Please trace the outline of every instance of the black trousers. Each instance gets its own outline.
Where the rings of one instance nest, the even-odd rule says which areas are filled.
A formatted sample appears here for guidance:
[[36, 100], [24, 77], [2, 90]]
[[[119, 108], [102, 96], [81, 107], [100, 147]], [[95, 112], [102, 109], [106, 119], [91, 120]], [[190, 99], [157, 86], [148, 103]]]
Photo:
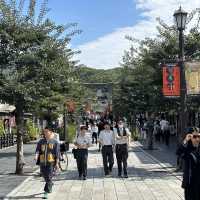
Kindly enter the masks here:
[[76, 157], [78, 171], [79, 175], [79, 177], [83, 176], [86, 177], [87, 175], [87, 163], [88, 153], [88, 149], [77, 149], [77, 159]]
[[113, 152], [112, 145], [104, 145], [102, 148], [102, 152], [103, 162], [105, 175], [108, 175], [112, 170], [114, 162]]
[[94, 132], [92, 134], [92, 144], [96, 143], [97, 145], [97, 134], [98, 133]]
[[195, 184], [197, 185], [190, 186], [185, 188], [184, 190], [185, 196], [185, 200], [198, 200], [200, 199], [200, 195], [199, 184]]
[[52, 189], [53, 181], [52, 183], [53, 171], [54, 167], [53, 164], [48, 165], [44, 166], [46, 165], [40, 165], [40, 168], [41, 174], [45, 181], [45, 184], [44, 191], [48, 193], [52, 191]]
[[121, 177], [122, 171], [122, 163], [123, 165], [123, 169], [124, 175], [127, 175], [127, 165], [128, 153], [128, 149], [127, 144], [116, 144], [116, 156], [118, 168], [118, 175], [120, 175]]
[[171, 131], [168, 130], [164, 131], [165, 143], [168, 147], [169, 146], [170, 138], [170, 132]]

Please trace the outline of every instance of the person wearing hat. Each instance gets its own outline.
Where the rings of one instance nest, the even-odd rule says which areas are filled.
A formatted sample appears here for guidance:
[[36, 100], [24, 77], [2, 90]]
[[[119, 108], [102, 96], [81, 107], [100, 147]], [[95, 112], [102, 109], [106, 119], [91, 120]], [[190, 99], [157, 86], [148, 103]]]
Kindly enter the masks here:
[[80, 129], [80, 131], [76, 138], [74, 142], [74, 146], [75, 145], [77, 149], [76, 150], [76, 155], [77, 167], [79, 175], [79, 179], [81, 179], [86, 180], [87, 174], [87, 165], [88, 153], [88, 149], [91, 145], [91, 141], [90, 137], [86, 134], [87, 132], [87, 127], [85, 126], [81, 126]]
[[48, 198], [47, 194], [52, 192], [52, 187], [53, 183], [52, 181], [53, 173], [54, 169], [58, 169], [60, 151], [59, 153], [59, 143], [54, 139], [54, 135], [51, 128], [50, 127], [46, 127], [43, 132], [44, 134], [44, 138], [40, 139], [38, 143], [37, 143], [35, 159], [38, 163], [36, 164], [40, 165], [40, 168], [41, 174], [43, 177], [45, 181], [44, 194], [44, 199], [46, 199]]
[[200, 189], [199, 191], [200, 185], [200, 136], [199, 131], [197, 128], [193, 128], [193, 129], [192, 133], [187, 134], [182, 144], [179, 148], [179, 153], [182, 153], [183, 165], [183, 177], [182, 186], [184, 189], [185, 196], [185, 200], [199, 200], [200, 198]]
[[114, 162], [113, 153], [113, 148], [115, 143], [115, 139], [113, 131], [110, 128], [110, 124], [107, 122], [105, 122], [104, 125], [104, 130], [101, 131], [99, 137], [99, 141], [102, 147], [102, 153], [103, 161], [105, 176], [109, 176], [111, 174]]

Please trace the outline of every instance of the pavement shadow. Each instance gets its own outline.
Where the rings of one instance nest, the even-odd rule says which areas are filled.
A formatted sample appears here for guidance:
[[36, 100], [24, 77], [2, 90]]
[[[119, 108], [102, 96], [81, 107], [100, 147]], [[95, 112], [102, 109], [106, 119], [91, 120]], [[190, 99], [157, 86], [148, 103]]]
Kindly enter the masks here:
[[[70, 171], [63, 172], [57, 175], [53, 178], [56, 183], [56, 181], [71, 180], [79, 180], [78, 176], [78, 172], [75, 168], [74, 170], [70, 170]], [[104, 173], [103, 167], [100, 167], [96, 168], [88, 168], [87, 173], [87, 179], [92, 179], [94, 178], [103, 179], [105, 178]], [[117, 177], [117, 169], [115, 166], [113, 169], [112, 176], [109, 178], [113, 178]]]
[[1, 196], [0, 195], [0, 199], [4, 200], [3, 199], [9, 200], [18, 199], [41, 199], [42, 197], [38, 195], [42, 195], [44, 193], [38, 193], [36, 194], [25, 196], [18, 196], [14, 197], [10, 196], [9, 197], [3, 196], [5, 197]]
[[[14, 157], [15, 159], [16, 155], [16, 152], [0, 152], [0, 159], [3, 158], [7, 158]], [[33, 152], [27, 153], [29, 152], [24, 152], [24, 156], [32, 156], [33, 154]]]

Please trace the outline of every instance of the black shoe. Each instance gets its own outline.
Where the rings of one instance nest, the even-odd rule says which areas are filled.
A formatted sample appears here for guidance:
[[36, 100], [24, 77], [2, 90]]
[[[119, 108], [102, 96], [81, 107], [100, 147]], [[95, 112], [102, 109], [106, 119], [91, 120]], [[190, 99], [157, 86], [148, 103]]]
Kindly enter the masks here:
[[125, 173], [124, 178], [128, 178], [128, 175], [126, 174]]
[[84, 176], [83, 175], [83, 180], [87, 180], [88, 179]]

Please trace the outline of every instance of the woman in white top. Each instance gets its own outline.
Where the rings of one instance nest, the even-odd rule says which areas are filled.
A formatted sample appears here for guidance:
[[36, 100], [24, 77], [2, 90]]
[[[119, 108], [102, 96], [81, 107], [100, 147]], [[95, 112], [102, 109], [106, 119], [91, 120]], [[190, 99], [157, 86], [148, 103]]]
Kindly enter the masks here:
[[74, 145], [77, 147], [76, 152], [76, 156], [77, 166], [79, 174], [79, 179], [83, 178], [83, 180], [86, 180], [87, 174], [87, 163], [88, 153], [88, 149], [91, 145], [91, 140], [86, 133], [87, 132], [87, 128], [86, 126], [82, 126], [78, 135], [75, 140]]

